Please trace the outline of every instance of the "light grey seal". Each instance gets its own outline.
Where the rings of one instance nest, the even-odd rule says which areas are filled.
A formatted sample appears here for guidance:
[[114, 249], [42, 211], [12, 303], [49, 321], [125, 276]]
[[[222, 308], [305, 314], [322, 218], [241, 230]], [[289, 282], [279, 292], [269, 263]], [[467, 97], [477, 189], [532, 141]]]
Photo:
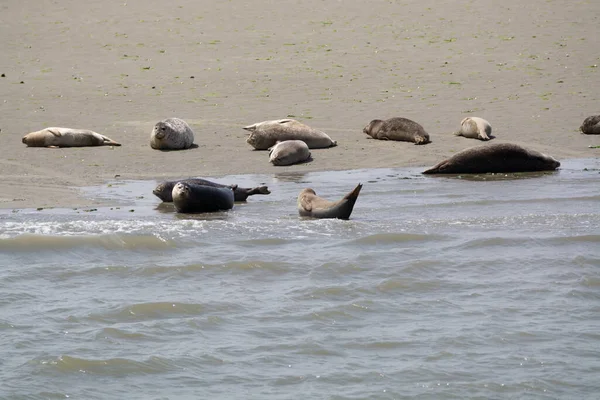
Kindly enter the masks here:
[[385, 120], [374, 119], [363, 130], [364, 133], [375, 139], [413, 142], [417, 145], [421, 145], [430, 143], [430, 138], [428, 134], [421, 125], [409, 119], [399, 117], [396, 117]]
[[454, 133], [455, 136], [462, 136], [467, 138], [471, 138], [485, 141], [495, 138], [491, 135], [492, 131], [492, 128], [489, 122], [483, 118], [475, 117], [465, 117], [461, 122], [461, 126], [460, 130]]
[[115, 146], [120, 146], [122, 145], [105, 136], [90, 130], [66, 128], [62, 127], [49, 127], [38, 131], [29, 133], [22, 138], [22, 142], [29, 147], [72, 147], [103, 146], [108, 145]]
[[337, 142], [331, 139], [326, 133], [312, 128], [293, 119], [282, 119], [278, 120], [270, 120], [257, 123], [242, 128], [250, 132], [249, 136], [246, 141], [257, 150], [266, 150], [275, 145], [277, 141], [296, 140], [301, 140], [306, 143], [309, 148], [326, 148], [336, 146]]
[[592, 115], [594, 116], [590, 116], [585, 119], [580, 127], [580, 131], [585, 134], [600, 134], [600, 115]]
[[231, 188], [234, 192], [234, 199], [236, 202], [241, 201], [246, 201], [249, 196], [257, 194], [267, 195], [271, 193], [266, 185], [252, 188], [241, 188], [236, 185], [225, 185], [199, 178], [190, 178], [188, 179], [184, 179], [172, 181], [166, 181], [161, 183], [153, 190], [153, 194], [159, 198], [164, 202], [173, 202], [172, 191], [174, 186], [179, 182], [223, 188]]
[[287, 141], [277, 142], [274, 146], [269, 149], [270, 161], [274, 166], [285, 166], [304, 162], [310, 159], [311, 153], [307, 144], [300, 140], [285, 140]]
[[172, 192], [173, 202], [177, 211], [181, 213], [193, 213], [212, 212], [232, 209], [234, 204], [234, 196], [232, 188], [227, 188], [201, 185], [190, 183], [179, 182], [174, 185]]
[[470, 173], [488, 173], [521, 172], [554, 170], [560, 166], [560, 162], [551, 157], [537, 151], [528, 149], [515, 144], [507, 143], [499, 143], [497, 144], [487, 144], [468, 148], [457, 153], [453, 156], [437, 164], [431, 168], [423, 172], [423, 174], [447, 174]]
[[184, 120], [177, 118], [167, 118], [155, 124], [151, 134], [150, 146], [154, 149], [163, 150], [175, 150], [188, 149], [193, 145], [194, 139], [194, 133], [188, 124]]
[[359, 184], [351, 192], [344, 196], [341, 200], [334, 202], [326, 200], [316, 195], [315, 191], [311, 188], [307, 188], [301, 191], [297, 200], [297, 207], [300, 216], [319, 218], [334, 218], [348, 220], [353, 210], [354, 206], [363, 185]]

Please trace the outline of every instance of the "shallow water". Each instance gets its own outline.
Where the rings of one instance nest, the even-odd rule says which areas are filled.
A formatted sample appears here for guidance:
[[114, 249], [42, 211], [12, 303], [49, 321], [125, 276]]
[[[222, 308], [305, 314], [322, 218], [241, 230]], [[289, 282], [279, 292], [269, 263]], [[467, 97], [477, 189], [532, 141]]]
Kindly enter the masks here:
[[[465, 177], [422, 176], [419, 169], [383, 169], [320, 173], [228, 176], [215, 180], [245, 186], [269, 185], [271, 196], [253, 196], [230, 211], [205, 215], [178, 215], [150, 193], [157, 182], [117, 182], [84, 190], [89, 197], [111, 199], [117, 206], [94, 209], [1, 210], [0, 215], [0, 327], [0, 392], [4, 398], [164, 399], [168, 398], [345, 399], [441, 398], [448, 399], [501, 398], [595, 398], [600, 391], [600, 190], [600, 159], [566, 160], [558, 172]], [[361, 181], [364, 185], [350, 221], [300, 219], [294, 206], [298, 192], [309, 185], [325, 198], [339, 198]]]

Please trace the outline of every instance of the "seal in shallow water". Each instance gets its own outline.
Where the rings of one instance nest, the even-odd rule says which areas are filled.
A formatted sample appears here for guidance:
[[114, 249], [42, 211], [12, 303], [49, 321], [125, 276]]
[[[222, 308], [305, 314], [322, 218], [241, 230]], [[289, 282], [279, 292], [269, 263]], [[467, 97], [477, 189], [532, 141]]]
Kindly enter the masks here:
[[358, 184], [355, 189], [338, 201], [334, 202], [326, 200], [316, 195], [315, 191], [311, 188], [307, 188], [300, 192], [297, 201], [297, 207], [300, 216], [319, 218], [328, 218], [349, 219], [363, 184]]
[[115, 146], [120, 146], [122, 145], [105, 136], [90, 130], [66, 128], [62, 127], [49, 127], [42, 130], [29, 133], [22, 138], [22, 142], [29, 147], [77, 147], [110, 145]]
[[267, 186], [262, 186], [251, 188], [241, 188], [236, 185], [225, 185], [199, 178], [190, 178], [188, 179], [184, 179], [172, 181], [166, 181], [161, 183], [153, 190], [153, 194], [159, 198], [164, 202], [173, 202], [172, 191], [174, 186], [179, 182], [223, 188], [229, 188], [233, 190], [234, 194], [234, 201], [246, 201], [249, 196], [257, 194], [268, 195], [270, 192]]
[[274, 166], [285, 166], [304, 162], [310, 159], [311, 153], [307, 144], [300, 140], [287, 140], [285, 141], [279, 142], [269, 149], [270, 161]]
[[375, 139], [413, 142], [417, 145], [420, 145], [430, 143], [429, 135], [421, 125], [409, 119], [399, 117], [396, 117], [385, 120], [374, 119], [363, 130], [364, 133]]
[[337, 142], [331, 139], [328, 135], [321, 131], [312, 128], [293, 119], [282, 119], [278, 120], [270, 120], [257, 123], [242, 128], [250, 132], [249, 136], [246, 141], [257, 150], [266, 150], [275, 145], [277, 141], [296, 140], [300, 140], [306, 143], [309, 148], [326, 148], [336, 146]]
[[178, 212], [183, 213], [193, 213], [212, 212], [231, 209], [234, 204], [234, 197], [233, 190], [229, 188], [201, 185], [190, 183], [177, 182], [172, 191], [173, 203]]
[[590, 116], [585, 119], [580, 127], [580, 131], [585, 134], [600, 134], [600, 115], [592, 115], [594, 116]]
[[468, 148], [457, 153], [453, 156], [437, 164], [431, 168], [423, 172], [423, 174], [447, 174], [470, 173], [487, 173], [520, 172], [554, 170], [560, 166], [560, 162], [551, 157], [537, 151], [528, 149], [515, 144], [507, 143], [498, 143], [496, 144], [487, 144]]
[[150, 146], [154, 149], [161, 150], [176, 150], [187, 149], [192, 146], [194, 139], [194, 134], [191, 128], [184, 120], [177, 118], [167, 118], [155, 124], [151, 134]]
[[482, 118], [476, 117], [465, 117], [461, 122], [461, 126], [460, 130], [454, 133], [455, 136], [462, 136], [468, 138], [472, 138], [481, 140], [486, 141], [495, 138], [491, 134], [492, 130], [491, 126], [488, 121]]

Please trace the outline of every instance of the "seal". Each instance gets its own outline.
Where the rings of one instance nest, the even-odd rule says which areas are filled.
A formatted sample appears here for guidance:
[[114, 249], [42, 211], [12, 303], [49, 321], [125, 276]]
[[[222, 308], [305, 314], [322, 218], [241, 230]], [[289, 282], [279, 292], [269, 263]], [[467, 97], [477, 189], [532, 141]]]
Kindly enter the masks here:
[[277, 142], [274, 146], [269, 149], [270, 161], [274, 166], [285, 166], [304, 162], [309, 160], [311, 156], [311, 153], [307, 144], [300, 140], [285, 140], [287, 141]]
[[188, 149], [193, 145], [194, 137], [194, 133], [188, 124], [184, 120], [177, 118], [167, 118], [155, 124], [151, 134], [150, 146], [154, 149], [161, 150], [175, 150]]
[[173, 202], [172, 191], [175, 185], [179, 182], [222, 188], [229, 188], [233, 190], [234, 194], [234, 200], [237, 202], [246, 201], [249, 196], [257, 194], [267, 195], [271, 193], [266, 185], [252, 188], [241, 188], [236, 185], [225, 185], [199, 178], [190, 178], [179, 180], [162, 182], [153, 190], [153, 194], [164, 202]]
[[461, 126], [460, 130], [454, 133], [455, 136], [462, 136], [467, 138], [471, 138], [485, 141], [495, 138], [491, 135], [492, 129], [490, 123], [486, 120], [482, 118], [476, 117], [465, 117], [461, 122]]
[[119, 143], [105, 136], [90, 130], [66, 128], [62, 127], [50, 127], [37, 131], [29, 133], [22, 138], [22, 142], [29, 147], [50, 147], [54, 148], [63, 147], [73, 147], [102, 146], [108, 145], [115, 146], [122, 146]]
[[326, 200], [316, 195], [315, 191], [311, 188], [307, 188], [301, 191], [298, 197], [297, 204], [298, 211], [300, 216], [319, 218], [334, 218], [346, 220], [350, 217], [363, 184], [358, 184], [351, 192], [344, 196], [341, 200], [334, 202]]
[[399, 117], [396, 117], [385, 120], [374, 119], [363, 130], [364, 133], [375, 139], [413, 142], [417, 145], [423, 145], [431, 142], [428, 134], [421, 125], [409, 119]]
[[300, 140], [306, 143], [309, 148], [326, 148], [336, 146], [337, 142], [331, 139], [326, 133], [312, 128], [293, 119], [282, 119], [278, 120], [270, 120], [257, 123], [242, 128], [250, 132], [246, 142], [257, 150], [266, 150], [275, 145], [277, 141], [296, 140]]
[[173, 202], [177, 211], [181, 213], [195, 213], [212, 212], [232, 209], [234, 204], [234, 196], [232, 188], [228, 188], [200, 185], [191, 183], [177, 182], [173, 188], [172, 192]]
[[586, 118], [585, 119], [580, 127], [580, 131], [584, 134], [600, 134], [600, 115], [593, 115]]
[[499, 143], [497, 144], [487, 144], [468, 148], [457, 153], [453, 156], [437, 164], [431, 168], [423, 172], [423, 174], [447, 174], [470, 173], [494, 173], [539, 171], [554, 170], [560, 166], [560, 162], [551, 157], [537, 151], [525, 148], [516, 144], [506, 143]]

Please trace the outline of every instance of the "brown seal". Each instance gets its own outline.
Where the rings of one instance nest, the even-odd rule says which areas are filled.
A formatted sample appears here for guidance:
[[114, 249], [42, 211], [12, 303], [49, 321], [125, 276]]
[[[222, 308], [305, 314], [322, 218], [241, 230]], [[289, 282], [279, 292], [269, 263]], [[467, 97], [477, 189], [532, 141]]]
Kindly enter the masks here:
[[190, 178], [188, 179], [184, 179], [172, 181], [166, 181], [161, 183], [153, 190], [153, 194], [159, 198], [164, 202], [173, 202], [172, 191], [174, 186], [179, 182], [196, 184], [201, 185], [225, 188], [231, 188], [234, 192], [234, 201], [246, 201], [249, 196], [257, 194], [268, 195], [270, 192], [267, 186], [262, 186], [251, 188], [241, 188], [236, 185], [225, 185], [199, 178]]
[[483, 118], [475, 117], [465, 117], [461, 122], [461, 126], [460, 130], [454, 133], [455, 136], [462, 136], [467, 138], [471, 138], [485, 141], [495, 138], [491, 135], [492, 131], [492, 128], [489, 122]]
[[161, 150], [177, 150], [188, 149], [193, 145], [194, 139], [194, 133], [188, 124], [184, 120], [177, 118], [167, 118], [155, 124], [151, 136], [150, 146], [154, 149]]
[[600, 134], [600, 115], [594, 115], [590, 116], [585, 119], [580, 127], [580, 131], [584, 134]]
[[331, 139], [326, 133], [312, 128], [293, 119], [282, 119], [278, 120], [270, 120], [257, 123], [242, 128], [250, 132], [249, 136], [246, 141], [257, 150], [266, 150], [275, 145], [277, 141], [296, 140], [300, 140], [306, 143], [309, 148], [326, 148], [336, 146], [337, 142]]
[[315, 191], [311, 188], [307, 188], [301, 191], [297, 200], [297, 207], [300, 216], [319, 218], [328, 218], [349, 219], [354, 207], [355, 203], [362, 188], [362, 184], [358, 184], [354, 189], [340, 200], [335, 202], [326, 200], [316, 195]]
[[374, 119], [363, 130], [364, 133], [375, 139], [413, 142], [417, 145], [420, 145], [430, 143], [429, 135], [421, 125], [409, 119], [399, 117], [396, 117], [385, 120]]
[[120, 146], [122, 145], [105, 136], [90, 130], [66, 128], [60, 127], [49, 127], [42, 130], [29, 133], [22, 138], [22, 142], [29, 147], [72, 147], [103, 146], [108, 145], [115, 146]]
[[269, 149], [270, 161], [274, 166], [285, 166], [300, 163], [307, 161], [311, 158], [311, 153], [307, 144], [300, 140], [285, 140], [287, 141], [277, 142], [274, 146]]

